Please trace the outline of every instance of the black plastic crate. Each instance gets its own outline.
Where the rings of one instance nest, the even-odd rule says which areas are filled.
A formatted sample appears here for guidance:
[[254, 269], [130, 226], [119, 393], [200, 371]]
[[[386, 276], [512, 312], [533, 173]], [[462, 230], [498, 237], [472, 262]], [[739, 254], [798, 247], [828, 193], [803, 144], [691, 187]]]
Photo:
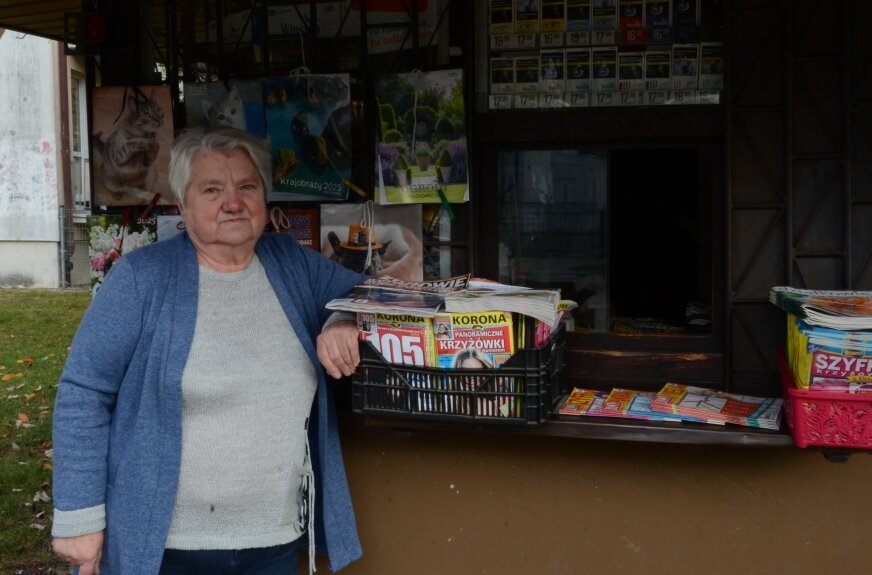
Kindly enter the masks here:
[[519, 424], [538, 425], [547, 420], [562, 395], [565, 374], [564, 365], [565, 340], [562, 329], [547, 345], [537, 349], [520, 350], [498, 369], [451, 369], [388, 364], [369, 342], [360, 342], [361, 362], [352, 378], [352, 410], [359, 413], [374, 415], [391, 415], [425, 419], [503, 424]]

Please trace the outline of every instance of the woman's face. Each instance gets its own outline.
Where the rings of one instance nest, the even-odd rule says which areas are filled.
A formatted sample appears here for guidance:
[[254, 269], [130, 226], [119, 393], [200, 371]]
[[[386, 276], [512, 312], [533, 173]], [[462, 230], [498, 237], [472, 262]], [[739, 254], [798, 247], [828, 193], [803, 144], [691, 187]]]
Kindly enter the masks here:
[[486, 367], [481, 361], [474, 357], [470, 356], [471, 357], [467, 357], [460, 361], [458, 367], [463, 368], [467, 368], [480, 369]]
[[267, 217], [264, 185], [254, 164], [244, 151], [238, 150], [227, 154], [215, 152], [203, 153], [197, 156], [192, 166], [192, 178], [185, 191], [184, 204], [181, 211], [189, 235], [199, 253], [245, 255], [254, 251], [254, 246], [265, 228]]

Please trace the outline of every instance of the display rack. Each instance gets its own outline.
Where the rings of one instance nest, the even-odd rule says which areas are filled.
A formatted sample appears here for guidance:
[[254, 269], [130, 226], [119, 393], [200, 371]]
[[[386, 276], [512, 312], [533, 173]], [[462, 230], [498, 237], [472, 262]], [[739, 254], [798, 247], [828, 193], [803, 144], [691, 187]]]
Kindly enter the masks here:
[[487, 94], [486, 110], [534, 110], [597, 107], [623, 107], [719, 104], [724, 86], [724, 45], [720, 38], [719, 19], [714, 8], [703, 11], [699, 0], [553, 0], [531, 1], [491, 0], [487, 16], [487, 84], [479, 92]]

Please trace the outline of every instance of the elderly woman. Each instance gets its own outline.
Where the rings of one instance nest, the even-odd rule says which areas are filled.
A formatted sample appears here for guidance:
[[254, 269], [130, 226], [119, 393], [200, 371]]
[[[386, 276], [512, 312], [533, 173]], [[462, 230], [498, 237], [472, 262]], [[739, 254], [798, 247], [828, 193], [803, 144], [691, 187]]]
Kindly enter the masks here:
[[298, 549], [308, 547], [312, 571], [316, 533], [319, 549], [329, 555], [331, 569], [338, 570], [361, 555], [325, 371], [334, 378], [350, 375], [359, 362], [355, 323], [325, 311], [325, 304], [364, 279], [284, 235], [261, 235], [267, 221], [266, 187], [270, 181], [270, 155], [263, 143], [237, 129], [223, 128], [184, 132], [173, 144], [169, 178], [188, 232], [132, 252], [116, 263], [79, 326], [59, 386], [53, 421], [55, 510], [53, 530], [55, 552], [79, 568], [79, 574], [234, 573], [276, 574], [297, 572]]

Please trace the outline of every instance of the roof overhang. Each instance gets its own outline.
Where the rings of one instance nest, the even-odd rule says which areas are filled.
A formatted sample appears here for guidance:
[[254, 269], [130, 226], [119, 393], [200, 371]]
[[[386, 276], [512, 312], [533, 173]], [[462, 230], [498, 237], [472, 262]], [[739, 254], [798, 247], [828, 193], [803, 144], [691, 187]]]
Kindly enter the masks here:
[[82, 0], [52, 0], [44, 1], [22, 0], [0, 0], [0, 27], [20, 33], [24, 33], [63, 42], [64, 41], [65, 13], [81, 12], [83, 4]]

